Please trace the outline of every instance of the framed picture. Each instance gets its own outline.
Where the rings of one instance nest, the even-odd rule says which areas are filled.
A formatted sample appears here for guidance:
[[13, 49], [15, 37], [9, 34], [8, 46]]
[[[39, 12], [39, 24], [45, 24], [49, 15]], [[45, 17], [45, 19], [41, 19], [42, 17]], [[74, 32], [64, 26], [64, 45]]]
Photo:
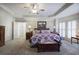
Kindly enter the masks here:
[[42, 29], [46, 29], [47, 22], [45, 21], [38, 21], [37, 24], [37, 28]]

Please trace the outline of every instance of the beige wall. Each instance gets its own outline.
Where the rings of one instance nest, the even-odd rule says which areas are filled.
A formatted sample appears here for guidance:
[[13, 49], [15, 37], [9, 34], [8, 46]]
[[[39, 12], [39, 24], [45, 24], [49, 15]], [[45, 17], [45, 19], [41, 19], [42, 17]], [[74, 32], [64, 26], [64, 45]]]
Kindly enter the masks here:
[[27, 23], [26, 27], [27, 25], [27, 31], [29, 31], [28, 28], [29, 25], [33, 26], [32, 27], [32, 29], [30, 30], [32, 30], [37, 27], [37, 21], [47, 21], [47, 28], [50, 28], [51, 32], [53, 29], [53, 24], [54, 26], [53, 20], [55, 20], [51, 17], [26, 17], [28, 18], [24, 18], [28, 21], [25, 23]]
[[5, 41], [13, 39], [12, 38], [12, 22], [14, 19], [9, 13], [4, 10], [5, 9], [0, 8], [0, 25], [5, 26]]

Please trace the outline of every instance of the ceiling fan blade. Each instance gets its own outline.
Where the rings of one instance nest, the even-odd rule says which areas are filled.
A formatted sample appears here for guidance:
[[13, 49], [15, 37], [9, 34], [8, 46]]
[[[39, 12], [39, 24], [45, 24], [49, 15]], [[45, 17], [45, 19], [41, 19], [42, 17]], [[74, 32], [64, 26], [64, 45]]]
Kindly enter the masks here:
[[25, 6], [24, 8], [30, 8], [26, 6]]
[[45, 9], [40, 9], [40, 11], [45, 11]]

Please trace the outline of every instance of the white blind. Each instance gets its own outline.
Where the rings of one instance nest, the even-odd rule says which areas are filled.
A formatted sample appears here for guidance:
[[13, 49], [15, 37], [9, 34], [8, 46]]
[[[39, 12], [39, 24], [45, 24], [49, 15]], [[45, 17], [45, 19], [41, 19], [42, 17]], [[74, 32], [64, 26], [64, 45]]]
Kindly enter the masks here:
[[68, 35], [68, 39], [69, 38], [73, 37], [71, 36], [75, 37], [76, 33], [76, 21], [74, 19], [73, 21], [69, 21], [67, 26], [68, 26], [67, 30], [68, 34], [67, 32]]
[[61, 36], [65, 37], [65, 22], [63, 22], [59, 24], [59, 32]]

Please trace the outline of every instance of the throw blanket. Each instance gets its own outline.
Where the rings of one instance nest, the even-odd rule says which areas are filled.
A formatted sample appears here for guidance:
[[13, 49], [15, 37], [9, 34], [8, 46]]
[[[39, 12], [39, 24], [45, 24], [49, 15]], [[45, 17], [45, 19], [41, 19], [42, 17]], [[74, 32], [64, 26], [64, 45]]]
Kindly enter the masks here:
[[49, 42], [58, 41], [59, 42], [61, 40], [59, 35], [51, 33], [41, 33], [33, 35], [31, 39], [32, 45], [35, 45], [37, 43]]

